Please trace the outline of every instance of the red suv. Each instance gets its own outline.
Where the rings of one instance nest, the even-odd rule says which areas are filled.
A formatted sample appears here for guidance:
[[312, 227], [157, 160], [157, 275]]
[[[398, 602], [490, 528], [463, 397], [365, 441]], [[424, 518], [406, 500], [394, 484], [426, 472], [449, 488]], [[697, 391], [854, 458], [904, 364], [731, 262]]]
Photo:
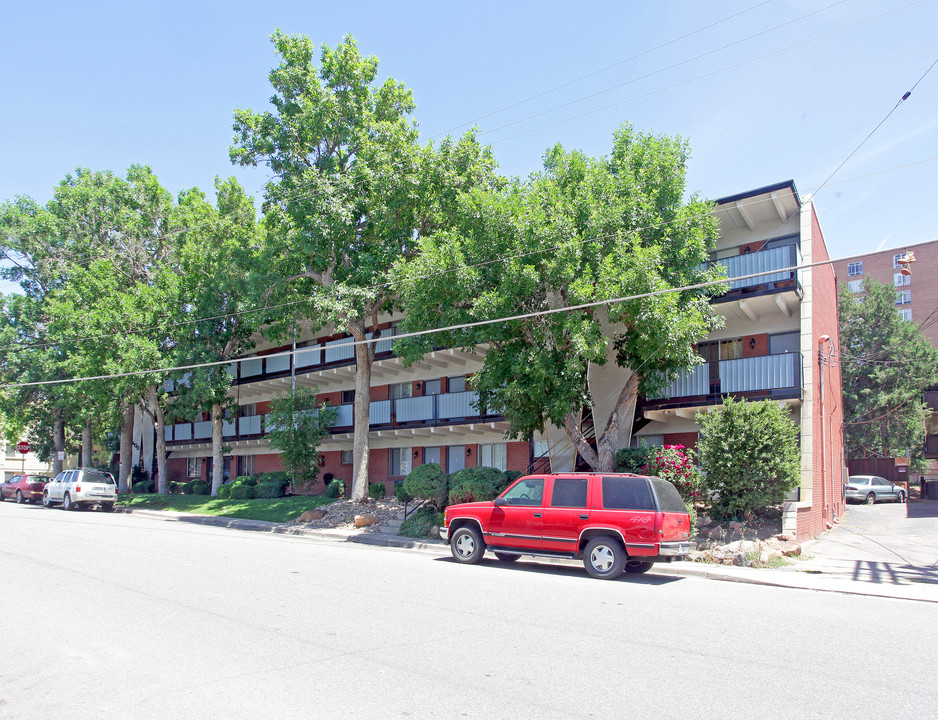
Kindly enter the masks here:
[[502, 561], [511, 562], [524, 555], [582, 559], [587, 572], [595, 578], [612, 579], [623, 573], [645, 573], [657, 562], [682, 558], [695, 549], [695, 544], [689, 541], [690, 517], [676, 487], [661, 478], [617, 473], [568, 473], [525, 476], [518, 479], [493, 501], [458, 504], [446, 507], [441, 537], [450, 544], [453, 557], [460, 563], [478, 563], [488, 548]]

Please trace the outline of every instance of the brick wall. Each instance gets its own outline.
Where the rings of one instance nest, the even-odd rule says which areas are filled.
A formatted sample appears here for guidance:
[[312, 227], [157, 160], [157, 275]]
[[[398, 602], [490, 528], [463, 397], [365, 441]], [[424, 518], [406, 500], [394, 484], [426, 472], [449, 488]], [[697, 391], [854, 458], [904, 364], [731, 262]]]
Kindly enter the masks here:
[[742, 337], [743, 358], [751, 357], [762, 356], [768, 355], [768, 333], [748, 335]]
[[187, 459], [183, 458], [169, 458], [167, 461], [167, 470], [168, 480], [171, 482], [181, 482], [186, 480], [187, 464]]
[[668, 433], [663, 435], [663, 445], [682, 445], [686, 448], [690, 449], [695, 448], [698, 440], [698, 432], [685, 432], [681, 433]]
[[507, 471], [527, 472], [530, 461], [530, 447], [528, 442], [524, 441], [507, 442], [506, 454], [507, 456]]

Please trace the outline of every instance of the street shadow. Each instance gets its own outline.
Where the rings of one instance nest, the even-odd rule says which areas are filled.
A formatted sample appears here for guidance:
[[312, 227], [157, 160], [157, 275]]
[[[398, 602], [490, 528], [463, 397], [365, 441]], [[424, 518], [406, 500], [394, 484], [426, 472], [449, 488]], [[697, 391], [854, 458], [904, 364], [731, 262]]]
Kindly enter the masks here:
[[938, 501], [930, 500], [921, 500], [923, 501], [909, 502], [906, 506], [908, 518], [929, 518], [938, 517]]
[[[582, 566], [555, 564], [530, 560], [519, 560], [511, 563], [507, 563], [494, 559], [484, 558], [478, 565], [498, 570], [568, 577], [578, 577], [588, 580], [592, 580]], [[686, 579], [680, 576], [665, 575], [655, 575], [653, 570], [646, 574], [636, 575], [623, 573], [615, 582], [627, 582], [631, 584], [653, 586], [666, 585]], [[435, 562], [458, 564], [452, 557], [433, 558]]]
[[902, 585], [911, 583], [928, 584], [938, 584], [938, 568], [926, 566], [902, 565], [877, 561], [857, 561], [852, 574], [852, 580], [877, 584], [887, 584]]

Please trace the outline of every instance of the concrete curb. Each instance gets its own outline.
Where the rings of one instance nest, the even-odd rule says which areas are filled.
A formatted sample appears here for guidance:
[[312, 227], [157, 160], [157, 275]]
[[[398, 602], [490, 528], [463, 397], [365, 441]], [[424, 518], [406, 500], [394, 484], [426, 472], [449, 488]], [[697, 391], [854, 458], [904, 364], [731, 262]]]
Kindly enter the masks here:
[[[934, 603], [938, 603], [938, 587], [922, 583], [898, 584], [873, 584], [822, 573], [810, 573], [791, 570], [755, 569], [681, 561], [656, 564], [651, 572], [655, 574], [804, 590]], [[347, 542], [378, 547], [387, 547], [420, 551], [438, 556], [450, 556], [449, 546], [441, 541], [408, 539], [387, 533], [363, 530], [344, 530], [308, 528], [271, 522], [163, 511], [114, 507], [116, 511], [175, 522], [183, 522], [255, 532], [264, 532], [301, 537], [330, 542]], [[538, 558], [543, 562], [569, 564], [574, 561], [560, 559]]]

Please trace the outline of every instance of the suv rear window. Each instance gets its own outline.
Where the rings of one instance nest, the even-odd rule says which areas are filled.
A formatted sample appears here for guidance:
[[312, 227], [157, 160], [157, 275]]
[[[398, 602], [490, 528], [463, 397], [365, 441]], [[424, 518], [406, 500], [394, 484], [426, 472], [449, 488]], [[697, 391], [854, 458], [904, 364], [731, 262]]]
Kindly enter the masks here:
[[615, 477], [603, 476], [602, 482], [603, 508], [609, 509], [647, 510], [654, 511], [657, 509], [647, 478], [642, 477]]
[[684, 502], [676, 488], [670, 482], [657, 477], [651, 477], [650, 480], [653, 485], [660, 504], [660, 508], [662, 512], [688, 512]]
[[94, 483], [99, 483], [114, 484], [114, 480], [110, 474], [98, 471], [85, 471], [82, 476], [83, 481]]

